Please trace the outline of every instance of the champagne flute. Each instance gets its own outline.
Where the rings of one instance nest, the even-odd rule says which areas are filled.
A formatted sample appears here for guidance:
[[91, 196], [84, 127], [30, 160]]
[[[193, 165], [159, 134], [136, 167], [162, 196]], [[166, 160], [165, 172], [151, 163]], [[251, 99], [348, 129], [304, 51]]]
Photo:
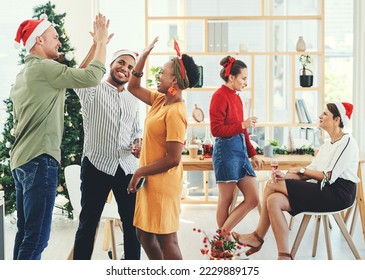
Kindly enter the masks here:
[[[253, 140], [255, 136], [256, 137], [255, 133], [255, 129], [254, 125], [251, 129], [251, 137]], [[252, 108], [250, 113], [250, 117], [252, 118], [254, 117], [256, 118], [255, 114], [255, 110], [256, 109]]]
[[274, 183], [274, 182], [277, 183], [276, 175], [276, 171], [278, 168], [278, 161], [275, 157], [271, 157], [270, 162], [271, 168], [272, 170], [272, 174], [275, 176], [274, 181], [271, 182]]

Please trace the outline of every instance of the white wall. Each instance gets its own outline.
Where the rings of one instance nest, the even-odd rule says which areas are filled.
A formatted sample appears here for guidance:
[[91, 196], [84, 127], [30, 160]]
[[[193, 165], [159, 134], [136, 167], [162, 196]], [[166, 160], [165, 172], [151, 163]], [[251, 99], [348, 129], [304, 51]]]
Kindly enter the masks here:
[[98, 0], [53, 0], [52, 2], [56, 5], [56, 9], [58, 13], [66, 12], [65, 24], [65, 28], [70, 40], [71, 45], [75, 48], [76, 61], [80, 63], [88, 51], [92, 42], [91, 37], [89, 33], [92, 29], [92, 23], [96, 15], [99, 11], [106, 16], [110, 20], [110, 24], [109, 28], [110, 32], [115, 34], [108, 46], [108, 53], [107, 57], [110, 58], [115, 51], [126, 48], [140, 53], [144, 49], [145, 43], [144, 25], [145, 21], [145, 15], [144, 0], [125, 1], [119, 0], [110, 0], [106, 1]]
[[65, 28], [66, 32], [70, 39], [70, 45], [75, 48], [75, 55], [77, 63], [81, 63], [81, 62], [87, 53], [92, 43], [91, 35], [89, 33], [92, 29], [92, 24], [95, 16], [98, 10], [98, 0], [53, 0], [52, 2], [56, 7], [56, 13], [66, 13], [65, 22]]

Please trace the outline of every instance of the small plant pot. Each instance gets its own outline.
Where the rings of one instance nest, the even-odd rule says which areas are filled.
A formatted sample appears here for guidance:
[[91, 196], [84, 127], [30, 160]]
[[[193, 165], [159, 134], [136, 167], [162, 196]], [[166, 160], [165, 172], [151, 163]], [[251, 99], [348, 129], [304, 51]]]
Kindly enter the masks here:
[[303, 87], [311, 87], [313, 84], [313, 75], [301, 75], [300, 78], [300, 86]]
[[274, 150], [273, 146], [269, 145], [267, 145], [263, 147], [263, 155], [266, 157], [273, 157], [273, 150]]
[[304, 75], [303, 72], [300, 76], [300, 86], [303, 87], [311, 87], [313, 84], [313, 78], [312, 71], [308, 69], [305, 70], [309, 72], [312, 73], [308, 75]]

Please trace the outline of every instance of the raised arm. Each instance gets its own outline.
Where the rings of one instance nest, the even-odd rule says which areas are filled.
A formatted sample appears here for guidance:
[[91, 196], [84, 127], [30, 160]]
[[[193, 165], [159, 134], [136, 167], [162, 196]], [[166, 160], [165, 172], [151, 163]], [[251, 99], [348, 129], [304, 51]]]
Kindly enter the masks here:
[[92, 60], [93, 59], [95, 55], [96, 44], [94, 41], [86, 56], [80, 65], [79, 68], [86, 68]]
[[147, 89], [141, 86], [141, 79], [145, 63], [148, 56], [154, 47], [155, 43], [159, 40], [157, 36], [146, 48], [142, 53], [139, 59], [132, 72], [132, 75], [128, 83], [128, 91], [129, 91], [136, 97], [148, 105], [151, 105], [150, 96], [150, 90]]
[[90, 61], [84, 60], [86, 65], [93, 59], [97, 60], [104, 64], [105, 66], [106, 58], [106, 46], [108, 42], [109, 38], [108, 31], [109, 24], [109, 20], [106, 19], [106, 17], [99, 13], [96, 17], [93, 25], [94, 27], [93, 39], [95, 43], [95, 48], [93, 51], [93, 46], [89, 52], [87, 57], [90, 56]]
[[[93, 39], [93, 43], [89, 50], [89, 51], [84, 59], [80, 65], [79, 68], [86, 68], [93, 59], [94, 59], [95, 55], [96, 47], [97, 45], [95, 37], [96, 35], [96, 26], [94, 21], [93, 28], [93, 32], [90, 32], [90, 36], [91, 35]], [[108, 36], [107, 45], [115, 34], [113, 33]], [[109, 19], [106, 24], [107, 29], [109, 26]]]

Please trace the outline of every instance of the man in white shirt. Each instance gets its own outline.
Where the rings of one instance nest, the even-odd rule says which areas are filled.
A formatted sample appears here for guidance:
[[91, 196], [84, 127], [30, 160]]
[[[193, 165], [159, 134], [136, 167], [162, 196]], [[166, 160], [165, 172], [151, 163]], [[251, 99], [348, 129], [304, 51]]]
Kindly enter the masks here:
[[[139, 122], [138, 100], [124, 87], [129, 80], [132, 71], [135, 65], [138, 54], [128, 50], [121, 50], [114, 53], [110, 67], [110, 72], [107, 79], [95, 87], [75, 90], [80, 99], [82, 108], [84, 129], [84, 138], [83, 157], [81, 167], [81, 204], [82, 208], [79, 219], [79, 226], [75, 237], [74, 252], [74, 259], [91, 259], [94, 243], [94, 238], [97, 226], [109, 193], [111, 189], [118, 205], [118, 210], [122, 223], [123, 231], [125, 259], [134, 260], [140, 259], [140, 246], [133, 223], [136, 195], [127, 193], [127, 187], [132, 176], [137, 167], [137, 159], [139, 155], [139, 150], [135, 151], [130, 148], [142, 136]], [[80, 66], [82, 68], [87, 66], [94, 50], [93, 46]]]

